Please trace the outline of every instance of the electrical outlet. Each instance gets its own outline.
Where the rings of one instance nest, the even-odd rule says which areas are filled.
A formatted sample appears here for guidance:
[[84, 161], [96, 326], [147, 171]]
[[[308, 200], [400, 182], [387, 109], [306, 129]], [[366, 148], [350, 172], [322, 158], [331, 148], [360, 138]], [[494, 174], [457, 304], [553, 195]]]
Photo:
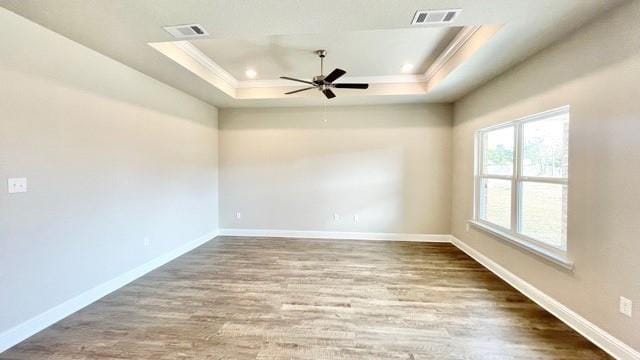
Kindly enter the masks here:
[[470, 225], [468, 222], [466, 225], [466, 231], [468, 232], [470, 229]]
[[334, 213], [333, 215], [334, 221], [339, 221], [340, 219], [340, 215], [338, 213]]
[[620, 299], [619, 306], [619, 312], [629, 317], [632, 317], [632, 301], [629, 299], [621, 296]]
[[145, 247], [149, 247], [150, 245], [150, 239], [148, 237], [144, 237], [143, 242]]
[[356, 213], [355, 215], [354, 213], [353, 218], [354, 223], [358, 223], [359, 221], [359, 217]]
[[240, 212], [236, 212], [235, 217], [236, 215], [236, 219], [240, 220], [242, 217], [242, 213]]

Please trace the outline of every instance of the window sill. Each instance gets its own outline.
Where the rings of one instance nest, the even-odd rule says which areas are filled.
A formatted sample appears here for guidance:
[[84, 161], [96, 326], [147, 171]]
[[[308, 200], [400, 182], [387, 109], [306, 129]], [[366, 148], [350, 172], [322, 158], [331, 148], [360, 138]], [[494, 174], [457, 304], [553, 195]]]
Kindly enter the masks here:
[[525, 241], [514, 236], [474, 220], [468, 220], [469, 224], [475, 228], [490, 234], [491, 235], [525, 250], [567, 270], [572, 271], [574, 266], [573, 262], [565, 256], [553, 252], [547, 249]]

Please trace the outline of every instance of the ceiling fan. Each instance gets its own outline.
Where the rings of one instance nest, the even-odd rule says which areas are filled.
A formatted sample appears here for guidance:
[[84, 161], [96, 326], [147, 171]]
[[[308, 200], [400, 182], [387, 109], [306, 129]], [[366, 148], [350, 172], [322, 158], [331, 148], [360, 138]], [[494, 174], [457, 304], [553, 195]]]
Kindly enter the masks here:
[[333, 82], [344, 75], [347, 71], [337, 68], [326, 76], [323, 75], [323, 60], [327, 54], [327, 50], [316, 50], [315, 53], [319, 56], [321, 64], [320, 65], [320, 75], [314, 76], [312, 81], [304, 80], [290, 77], [282, 76], [279, 78], [294, 81], [308, 84], [312, 86], [284, 93], [287, 95], [296, 93], [312, 89], [317, 89], [320, 91], [329, 99], [336, 97], [335, 93], [330, 88], [361, 89], [367, 89], [370, 84], [364, 83], [340, 83], [334, 84]]

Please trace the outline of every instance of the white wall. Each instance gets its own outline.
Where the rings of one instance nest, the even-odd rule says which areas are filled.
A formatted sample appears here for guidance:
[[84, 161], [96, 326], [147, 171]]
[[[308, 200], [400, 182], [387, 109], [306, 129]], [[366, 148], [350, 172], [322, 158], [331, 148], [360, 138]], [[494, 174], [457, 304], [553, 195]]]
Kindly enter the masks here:
[[[0, 181], [0, 333], [132, 268], [217, 229], [217, 113], [216, 109], [127, 67], [0, 8]], [[29, 192], [21, 194], [7, 194], [8, 177], [28, 177]], [[143, 246], [143, 237], [150, 237], [150, 247]]]
[[[220, 111], [220, 218], [221, 228], [404, 233], [448, 234], [450, 225], [451, 107], [447, 105], [425, 105], [366, 106], [298, 108], [224, 109]], [[234, 217], [237, 211], [243, 213], [240, 221]], [[354, 224], [354, 214], [359, 215], [359, 222]], [[342, 217], [334, 222], [334, 212]]]
[[[640, 1], [632, 1], [556, 45], [547, 49], [494, 80], [455, 104], [453, 138], [453, 180], [452, 234], [509, 270], [636, 349], [640, 350], [640, 221], [640, 108]], [[544, 261], [477, 230], [466, 231], [465, 226], [473, 212], [473, 134], [477, 129], [567, 104], [571, 106], [568, 221], [568, 254], [575, 262], [575, 271], [564, 271]], [[618, 313], [618, 300], [621, 295], [634, 300], [634, 319]]]

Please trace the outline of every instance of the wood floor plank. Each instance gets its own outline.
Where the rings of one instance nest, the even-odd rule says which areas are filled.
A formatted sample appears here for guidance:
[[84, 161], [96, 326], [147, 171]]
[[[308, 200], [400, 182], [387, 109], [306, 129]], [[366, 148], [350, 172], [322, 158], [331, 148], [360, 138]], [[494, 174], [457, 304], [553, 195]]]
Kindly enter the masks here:
[[0, 359], [410, 359], [604, 359], [609, 357], [581, 336], [450, 244], [372, 241], [280, 239], [220, 237], [152, 272], [65, 319], [0, 355]]

